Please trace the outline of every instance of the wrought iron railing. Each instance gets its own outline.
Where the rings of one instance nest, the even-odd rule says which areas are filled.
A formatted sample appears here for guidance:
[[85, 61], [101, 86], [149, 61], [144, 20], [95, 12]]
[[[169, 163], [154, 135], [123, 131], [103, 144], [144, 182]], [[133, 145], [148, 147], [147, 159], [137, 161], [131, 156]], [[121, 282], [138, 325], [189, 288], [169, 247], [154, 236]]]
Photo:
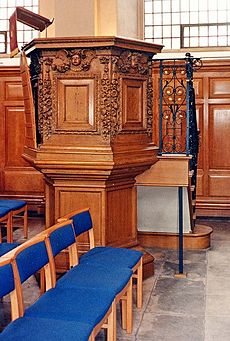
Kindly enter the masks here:
[[196, 118], [195, 98], [193, 84], [193, 71], [201, 67], [201, 60], [193, 57], [187, 52], [185, 58], [177, 59], [168, 59], [160, 60], [160, 125], [159, 129], [160, 133], [159, 140], [159, 151], [160, 155], [167, 153], [172, 154], [182, 154], [191, 155], [198, 152], [198, 134]]
[[[159, 129], [159, 154], [183, 154], [191, 157], [190, 162], [190, 174], [191, 180], [190, 193], [192, 193], [191, 202], [196, 198], [196, 188], [197, 168], [199, 144], [199, 133], [197, 125], [195, 98], [195, 93], [193, 85], [193, 73], [196, 69], [200, 68], [202, 64], [200, 59], [194, 58], [187, 52], [185, 58], [175, 59], [160, 60], [160, 115], [159, 120], [160, 124]], [[183, 189], [180, 185], [178, 191], [179, 223], [179, 276], [183, 275]], [[193, 216], [193, 209], [190, 205], [191, 226], [192, 230], [194, 225]]]

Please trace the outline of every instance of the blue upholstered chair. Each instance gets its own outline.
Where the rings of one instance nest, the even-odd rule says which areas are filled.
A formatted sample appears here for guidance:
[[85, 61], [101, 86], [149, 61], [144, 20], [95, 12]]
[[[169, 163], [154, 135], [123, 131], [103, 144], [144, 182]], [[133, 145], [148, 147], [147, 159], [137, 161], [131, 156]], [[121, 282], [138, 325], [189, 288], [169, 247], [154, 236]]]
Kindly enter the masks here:
[[92, 330], [92, 326], [88, 324], [78, 322], [57, 320], [49, 318], [50, 319], [42, 318], [32, 318], [22, 317], [10, 323], [0, 335], [0, 340], [5, 341], [39, 341], [43, 340], [48, 341], [60, 341], [69, 340], [86, 341], [91, 340], [90, 335]]
[[4, 255], [15, 248], [20, 244], [16, 243], [0, 243], [0, 257]]
[[[10, 235], [12, 229], [12, 225], [11, 212], [10, 208], [6, 207], [0, 206], [0, 223], [4, 223], [6, 224], [7, 232], [7, 236]], [[2, 232], [0, 227], [0, 242], [2, 242]]]
[[130, 334], [132, 331], [132, 286], [131, 284], [132, 270], [127, 268], [120, 269], [119, 267], [115, 266], [108, 268], [99, 264], [95, 265], [87, 264], [82, 264], [78, 265], [77, 248], [72, 222], [68, 223], [57, 224], [45, 231], [49, 239], [54, 257], [64, 249], [69, 248], [71, 270], [68, 271], [62, 278], [57, 281], [56, 287], [62, 289], [69, 289], [67, 290], [86, 288], [110, 292], [113, 296], [115, 305], [121, 300], [123, 305], [123, 312], [124, 316], [123, 321], [123, 326]]
[[75, 232], [77, 237], [83, 233], [88, 232], [89, 238], [90, 250], [83, 255], [80, 259], [80, 264], [102, 265], [108, 269], [112, 267], [122, 268], [126, 268], [131, 269], [133, 273], [133, 277], [137, 282], [137, 307], [140, 308], [142, 307], [142, 287], [143, 279], [142, 252], [125, 248], [117, 248], [105, 246], [95, 247], [94, 234], [93, 229], [93, 225], [89, 208], [72, 212], [59, 219], [59, 221], [66, 219], [72, 219]]
[[11, 300], [11, 315], [12, 319], [17, 318], [19, 315], [19, 310], [18, 297], [16, 293], [13, 269], [11, 259], [8, 259], [0, 258], [0, 298], [2, 298], [6, 295], [10, 294]]
[[0, 199], [0, 207], [3, 207], [10, 210], [10, 225], [8, 229], [7, 230], [7, 242], [11, 243], [12, 241], [13, 243], [13, 217], [23, 213], [23, 217], [24, 223], [23, 225], [24, 235], [25, 238], [28, 238], [28, 210], [26, 201], [20, 200]]
[[28, 318], [24, 317], [18, 318], [20, 314], [19, 307], [18, 297], [16, 293], [14, 277], [12, 265], [12, 258], [0, 259], [0, 296], [1, 298], [8, 294], [11, 295], [12, 319], [13, 320], [4, 330], [0, 335], [0, 340], [9, 341], [21, 340], [30, 341], [32, 340], [37, 341], [44, 340], [55, 341], [72, 340], [87, 341], [90, 337], [92, 329], [92, 325], [77, 322], [38, 318]]
[[[85, 324], [91, 327], [91, 337], [92, 339], [104, 324], [108, 325], [108, 330], [109, 340], [114, 340], [114, 314], [112, 309], [114, 298], [111, 292], [87, 287], [73, 289], [51, 288], [54, 286], [53, 279], [53, 266], [54, 262], [50, 246], [45, 232], [41, 234], [18, 247], [14, 257], [17, 271], [15, 271], [16, 282], [20, 283], [18, 292], [22, 293], [18, 296], [23, 297], [21, 284], [27, 280], [32, 275], [45, 266], [47, 291], [35, 303], [25, 310], [23, 301], [19, 301], [20, 309], [20, 317], [31, 318], [36, 318], [56, 320], [58, 325], [62, 321], [76, 322], [76, 328]], [[69, 241], [68, 231], [68, 225], [72, 230], [72, 223], [66, 222], [67, 228], [63, 230], [62, 238]], [[62, 246], [62, 241], [56, 239], [57, 243], [55, 247], [59, 248], [59, 242]]]

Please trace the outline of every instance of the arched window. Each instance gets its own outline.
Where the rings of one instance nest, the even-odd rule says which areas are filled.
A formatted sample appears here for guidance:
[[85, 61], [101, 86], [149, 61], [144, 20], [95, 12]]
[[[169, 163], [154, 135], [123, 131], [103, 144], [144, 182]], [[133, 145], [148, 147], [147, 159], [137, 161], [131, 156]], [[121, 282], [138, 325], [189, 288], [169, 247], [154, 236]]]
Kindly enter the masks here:
[[[6, 53], [10, 53], [9, 48], [9, 18], [15, 10], [15, 6], [21, 6], [33, 12], [38, 13], [38, 4], [39, 0], [0, 0], [0, 54]], [[17, 30], [18, 34], [17, 35], [19, 47], [28, 42], [34, 38], [38, 36], [38, 32], [30, 27], [23, 24], [17, 21]]]
[[225, 47], [230, 45], [230, 0], [145, 0], [145, 40], [165, 45], [165, 49], [174, 49], [200, 47]]

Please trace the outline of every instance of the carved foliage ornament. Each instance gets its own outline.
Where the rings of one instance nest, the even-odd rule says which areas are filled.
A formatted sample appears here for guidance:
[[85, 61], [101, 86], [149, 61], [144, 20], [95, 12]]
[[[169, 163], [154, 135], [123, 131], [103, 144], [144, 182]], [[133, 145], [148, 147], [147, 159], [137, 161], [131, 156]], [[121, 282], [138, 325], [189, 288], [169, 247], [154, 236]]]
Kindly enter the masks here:
[[96, 55], [95, 51], [89, 50], [76, 49], [72, 50], [64, 50], [64, 49], [57, 52], [55, 57], [53, 58], [51, 66], [52, 70], [64, 73], [69, 70], [77, 72], [80, 71], [87, 71], [90, 69], [90, 65], [92, 60]]
[[147, 83], [147, 132], [150, 137], [152, 134], [153, 116], [153, 89], [152, 70], [152, 63], [149, 59], [148, 66], [148, 74], [149, 72]]
[[137, 73], [143, 75], [148, 74], [148, 56], [145, 55], [137, 52], [126, 51], [122, 53], [121, 54], [117, 64], [119, 71], [123, 73], [130, 73], [132, 74]]
[[41, 136], [43, 140], [48, 139], [52, 133], [53, 129], [52, 108], [52, 87], [50, 73], [50, 69], [52, 62], [51, 58], [47, 58], [42, 61], [44, 65], [43, 69], [43, 73], [40, 74], [39, 85], [39, 90], [40, 88], [39, 95], [39, 120], [38, 125]]
[[[102, 136], [106, 139], [115, 137], [118, 133], [122, 133], [121, 111], [120, 104], [120, 96], [121, 91], [120, 86], [121, 73], [128, 74], [133, 77], [146, 76], [147, 82], [147, 112], [146, 123], [148, 136], [152, 134], [152, 101], [153, 97], [152, 74], [152, 63], [151, 58], [143, 54], [129, 51], [124, 51], [119, 57], [115, 56], [111, 57], [107, 56], [100, 57], [101, 64], [104, 64], [104, 70], [101, 82], [100, 111]], [[132, 131], [127, 132], [132, 134]], [[138, 134], [138, 131], [134, 132]]]

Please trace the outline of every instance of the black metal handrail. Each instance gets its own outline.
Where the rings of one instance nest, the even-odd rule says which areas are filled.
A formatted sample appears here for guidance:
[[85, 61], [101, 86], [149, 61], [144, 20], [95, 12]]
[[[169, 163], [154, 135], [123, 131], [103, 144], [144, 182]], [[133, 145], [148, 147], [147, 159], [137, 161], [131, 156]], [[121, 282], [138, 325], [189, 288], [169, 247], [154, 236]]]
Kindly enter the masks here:
[[[191, 185], [193, 186], [192, 197], [193, 201], [196, 197], [196, 188], [197, 168], [199, 145], [199, 133], [197, 123], [195, 97], [195, 93], [193, 85], [193, 72], [202, 66], [201, 60], [193, 57], [187, 52], [185, 58], [177, 59], [168, 59], [160, 60], [160, 101], [159, 105], [160, 111], [159, 124], [160, 122], [159, 133], [159, 154], [183, 154], [187, 156], [191, 156], [189, 167], [191, 174]], [[183, 275], [183, 188], [179, 185], [178, 190], [179, 224], [179, 275]]]
[[159, 154], [180, 154], [193, 155], [193, 153], [198, 153], [198, 138], [195, 103], [195, 94], [193, 86], [193, 72], [197, 69], [201, 67], [201, 60], [193, 57], [187, 52], [185, 58], [171, 59], [166, 59], [160, 60], [160, 105], [159, 150]]

